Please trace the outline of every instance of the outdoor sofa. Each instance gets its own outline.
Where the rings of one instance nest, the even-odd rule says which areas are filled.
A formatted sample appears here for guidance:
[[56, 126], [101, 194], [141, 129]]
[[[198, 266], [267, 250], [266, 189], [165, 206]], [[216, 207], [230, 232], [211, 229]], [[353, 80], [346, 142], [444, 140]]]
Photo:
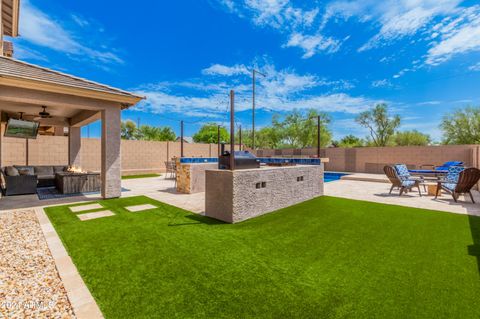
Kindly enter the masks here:
[[432, 166], [435, 168], [431, 169], [417, 169], [409, 170], [410, 173], [417, 175], [435, 175], [435, 176], [439, 175], [443, 175], [447, 174], [450, 167], [455, 166], [463, 166], [464, 164], [463, 162], [459, 161], [450, 161], [446, 162], [440, 166], [428, 165], [422, 165], [425, 166]]
[[37, 190], [37, 187], [48, 187], [55, 186], [55, 173], [66, 171], [68, 167], [66, 166], [48, 166], [44, 165], [40, 166], [25, 166], [15, 165], [2, 168], [1, 170], [2, 184], [2, 190], [5, 196], [29, 194], [35, 194]]

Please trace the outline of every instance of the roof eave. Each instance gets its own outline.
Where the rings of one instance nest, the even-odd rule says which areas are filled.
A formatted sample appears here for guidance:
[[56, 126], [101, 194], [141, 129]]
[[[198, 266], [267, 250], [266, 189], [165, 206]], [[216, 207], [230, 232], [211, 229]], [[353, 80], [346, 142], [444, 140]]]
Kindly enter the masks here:
[[133, 95], [127, 95], [105, 92], [93, 89], [79, 88], [70, 86], [24, 78], [0, 75], [0, 85], [10, 86], [42, 91], [53, 93], [67, 94], [77, 96], [96, 99], [104, 100], [119, 103], [122, 105], [122, 109], [125, 109], [136, 104], [145, 98], [145, 97], [132, 94]]

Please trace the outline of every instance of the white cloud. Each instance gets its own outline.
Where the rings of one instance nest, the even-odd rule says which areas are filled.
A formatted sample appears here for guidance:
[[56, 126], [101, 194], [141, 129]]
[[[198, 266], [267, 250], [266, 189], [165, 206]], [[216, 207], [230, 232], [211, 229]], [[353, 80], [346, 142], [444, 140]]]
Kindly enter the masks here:
[[[239, 71], [246, 69], [244, 65], [238, 64], [233, 66], [216, 65], [214, 72], [209, 67], [201, 72], [208, 75], [208, 79], [194, 79], [178, 82], [162, 82], [155, 84], [145, 84], [136, 91], [141, 94], [147, 96], [147, 100], [140, 104], [138, 110], [160, 114], [170, 112], [177, 113], [194, 112], [190, 114], [200, 114], [223, 117], [228, 115], [229, 100], [228, 91], [232, 88], [236, 93], [236, 111], [250, 110], [251, 106], [251, 85], [246, 73]], [[309, 74], [299, 74], [292, 70], [278, 70], [271, 63], [256, 67], [268, 76], [257, 80], [257, 105], [258, 109], [278, 111], [289, 111], [295, 109], [306, 109], [313, 108], [320, 111], [349, 113], [354, 114], [365, 110], [380, 102], [359, 96], [355, 97], [343, 92], [336, 91], [350, 88], [354, 86], [345, 80], [330, 80]], [[321, 93], [317, 93], [320, 86], [328, 89]]]
[[323, 19], [323, 25], [333, 19], [345, 19], [355, 18], [362, 23], [368, 22], [379, 26], [379, 32], [359, 49], [359, 51], [364, 51], [406, 36], [410, 36], [415, 34], [430, 23], [436, 16], [445, 16], [455, 11], [462, 0], [385, 0], [381, 2], [374, 0], [356, 0], [350, 1], [342, 0], [334, 1], [327, 5]]
[[73, 14], [72, 13], [71, 17], [73, 21], [81, 27], [85, 27], [90, 25], [90, 22], [87, 20], [77, 15]]
[[[327, 33], [331, 30], [336, 30], [335, 34], [341, 34], [342, 21], [350, 20], [363, 24], [369, 30], [377, 30], [375, 34], [357, 49], [360, 52], [387, 45], [402, 39], [411, 38], [410, 44], [425, 44], [428, 51], [421, 64], [437, 65], [459, 54], [480, 50], [480, 5], [467, 5], [464, 0], [333, 0], [327, 3], [317, 2], [310, 2], [294, 5], [292, 0], [243, 0], [239, 1], [225, 0], [218, 0], [231, 12], [243, 17], [251, 19], [253, 24], [263, 27], [270, 27], [285, 35], [287, 41], [283, 44], [284, 48], [299, 47], [303, 52], [303, 58], [309, 58], [320, 53], [331, 54], [339, 51], [345, 40]], [[418, 68], [413, 68], [409, 71], [414, 71]], [[388, 62], [386, 58], [381, 62]]]
[[219, 64], [213, 64], [213, 65], [207, 68], [202, 70], [202, 73], [206, 75], [216, 75], [227, 76], [238, 75], [245, 74], [243, 75], [249, 74], [251, 73], [245, 65], [241, 65], [227, 66]]
[[381, 79], [383, 80], [378, 80], [372, 81], [371, 86], [375, 88], [385, 88], [392, 87], [392, 83], [387, 79]]
[[72, 33], [63, 27], [62, 23], [33, 6], [29, 1], [22, 1], [22, 6], [21, 11], [22, 17], [20, 20], [20, 32], [21, 36], [17, 41], [23, 44], [28, 43], [48, 48], [60, 52], [74, 56], [95, 60], [104, 63], [123, 63], [123, 60], [113, 52], [96, 50], [84, 45], [79, 42], [79, 36]]
[[312, 35], [304, 35], [300, 33], [292, 33], [288, 41], [284, 46], [287, 47], [299, 47], [304, 51], [304, 55], [301, 57], [305, 59], [309, 58], [318, 53], [323, 51], [329, 53], [333, 53], [338, 51], [340, 47], [341, 42], [330, 37], [326, 38], [320, 34]]
[[476, 63], [472, 65], [471, 65], [467, 68], [471, 71], [480, 71], [480, 62]]
[[426, 59], [426, 63], [432, 65], [437, 65], [450, 59], [456, 55], [463, 54], [474, 51], [480, 51], [480, 6], [475, 6], [464, 10], [459, 18], [452, 20], [446, 20], [435, 26], [440, 35], [440, 41], [434, 42], [432, 47], [428, 51]]
[[25, 48], [25, 47], [17, 43], [16, 43], [14, 47], [14, 57], [18, 59], [25, 59], [48, 62], [49, 61], [47, 56], [35, 50], [29, 48]]
[[303, 58], [309, 58], [319, 53], [335, 53], [339, 48], [342, 42], [326, 35], [322, 34], [317, 22], [320, 10], [319, 6], [308, 10], [294, 6], [289, 0], [246, 0], [236, 3], [230, 0], [219, 0], [228, 10], [242, 17], [249, 17], [255, 25], [262, 27], [270, 27], [287, 36], [287, 41], [282, 47], [298, 47], [304, 51]]
[[286, 28], [307, 27], [312, 25], [320, 9], [316, 8], [309, 10], [304, 10], [293, 6], [289, 0], [244, 0], [244, 9], [250, 12], [253, 17], [253, 22], [260, 26], [269, 26], [277, 29]]
[[426, 102], [420, 102], [416, 104], [418, 105], [437, 105], [441, 104], [441, 101], [424, 101]]

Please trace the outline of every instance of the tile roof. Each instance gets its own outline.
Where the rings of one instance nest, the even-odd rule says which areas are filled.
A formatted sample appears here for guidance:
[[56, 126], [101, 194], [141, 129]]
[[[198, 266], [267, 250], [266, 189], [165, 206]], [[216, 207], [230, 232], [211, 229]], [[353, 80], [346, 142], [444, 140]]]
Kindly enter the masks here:
[[11, 58], [0, 56], [0, 77], [10, 77], [36, 81], [79, 89], [82, 89], [128, 97], [143, 99], [144, 97], [136, 94], [115, 88], [78, 77], [56, 71], [21, 61]]

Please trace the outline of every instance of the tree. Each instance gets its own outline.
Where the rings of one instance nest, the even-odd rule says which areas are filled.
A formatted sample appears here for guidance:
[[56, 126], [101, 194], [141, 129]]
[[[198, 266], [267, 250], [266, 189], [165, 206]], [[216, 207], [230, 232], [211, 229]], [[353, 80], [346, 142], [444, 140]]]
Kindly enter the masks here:
[[[256, 131], [255, 137], [256, 141], [256, 147], [260, 149], [278, 148], [281, 144], [281, 138], [282, 140], [281, 134], [278, 129], [272, 126], [266, 126]], [[242, 131], [242, 144], [247, 147], [252, 147], [252, 131], [244, 129]], [[239, 143], [239, 134], [237, 130], [235, 140], [236, 143]]]
[[397, 132], [395, 135], [393, 139], [396, 145], [401, 146], [424, 146], [430, 144], [431, 140], [430, 136], [426, 134], [424, 134], [416, 130], [411, 130], [413, 131], [409, 131]]
[[[204, 125], [203, 125], [197, 133], [193, 136], [193, 140], [197, 143], [217, 143], [218, 129], [218, 128], [217, 124], [213, 123], [209, 123]], [[220, 129], [220, 137], [221, 141], [219, 142], [229, 142], [230, 136], [226, 128], [222, 127]]]
[[137, 128], [135, 122], [134, 122], [131, 120], [121, 121], [121, 137], [122, 139], [131, 140], [136, 139]]
[[164, 127], [156, 127], [148, 125], [141, 125], [137, 133], [138, 139], [150, 141], [175, 141], [176, 135], [171, 128], [166, 126]]
[[263, 148], [267, 148], [274, 149], [280, 147], [282, 139], [281, 131], [274, 127], [264, 127], [258, 131], [256, 135], [258, 146], [258, 147]]
[[440, 126], [443, 131], [443, 142], [446, 144], [480, 144], [480, 107], [470, 107], [469, 107], [455, 111], [453, 114], [445, 115]]
[[324, 147], [330, 143], [332, 135], [327, 126], [330, 122], [330, 117], [324, 113], [320, 113], [313, 109], [310, 109], [305, 113], [295, 110], [288, 114], [282, 122], [278, 121], [273, 123], [273, 127], [277, 127], [278, 131], [288, 146], [294, 148], [301, 148], [317, 146], [317, 117], [320, 116], [320, 124], [321, 146]]
[[351, 134], [344, 137], [338, 142], [338, 146], [341, 147], [345, 148], [360, 147], [365, 145], [365, 141], [364, 140]]
[[387, 106], [386, 104], [377, 104], [372, 110], [366, 111], [359, 114], [355, 120], [360, 125], [369, 129], [371, 138], [373, 145], [378, 146], [387, 146], [390, 140], [395, 133], [396, 129], [400, 126], [400, 118], [398, 114], [392, 117], [389, 116]]

